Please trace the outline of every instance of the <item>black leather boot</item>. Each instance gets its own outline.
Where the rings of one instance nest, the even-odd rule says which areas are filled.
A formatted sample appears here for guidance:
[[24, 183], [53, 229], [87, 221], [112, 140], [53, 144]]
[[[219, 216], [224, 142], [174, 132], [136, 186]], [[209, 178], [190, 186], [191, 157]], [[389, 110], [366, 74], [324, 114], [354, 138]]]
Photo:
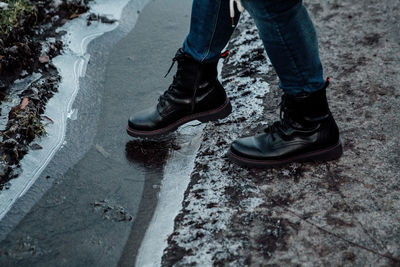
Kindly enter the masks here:
[[275, 167], [293, 162], [316, 161], [324, 161], [338, 159], [342, 154], [342, 146], [339, 137], [339, 130], [329, 109], [326, 97], [326, 89], [329, 84], [329, 78], [324, 88], [316, 92], [299, 96], [283, 95], [281, 105], [281, 120], [268, 127], [263, 134], [239, 139], [233, 142], [228, 155], [231, 160], [241, 165], [252, 167]]
[[178, 62], [177, 71], [172, 83], [166, 92], [160, 97], [157, 105], [151, 108], [135, 114], [129, 119], [127, 130], [128, 134], [135, 137], [159, 137], [175, 130], [181, 125], [193, 120], [197, 120], [204, 122], [221, 119], [229, 115], [232, 108], [229, 100], [226, 95], [225, 91], [217, 79], [217, 63], [200, 63], [196, 61], [189, 55], [179, 49], [173, 59], [173, 63]]

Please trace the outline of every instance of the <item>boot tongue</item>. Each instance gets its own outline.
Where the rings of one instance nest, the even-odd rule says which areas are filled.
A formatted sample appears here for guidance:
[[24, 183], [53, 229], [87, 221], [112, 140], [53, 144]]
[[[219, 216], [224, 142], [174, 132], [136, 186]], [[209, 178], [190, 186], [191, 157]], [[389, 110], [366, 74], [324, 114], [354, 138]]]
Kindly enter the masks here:
[[192, 89], [195, 87], [203, 87], [210, 82], [214, 82], [217, 78], [217, 63], [201, 63], [195, 60], [188, 54], [184, 53], [182, 49], [179, 49], [175, 57], [178, 64], [177, 69], [176, 75], [182, 87], [188, 89]]

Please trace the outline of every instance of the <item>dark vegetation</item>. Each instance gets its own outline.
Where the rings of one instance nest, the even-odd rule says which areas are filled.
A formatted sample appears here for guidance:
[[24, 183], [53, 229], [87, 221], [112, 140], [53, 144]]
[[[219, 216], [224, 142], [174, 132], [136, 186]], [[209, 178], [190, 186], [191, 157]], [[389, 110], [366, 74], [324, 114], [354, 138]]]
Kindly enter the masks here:
[[55, 28], [62, 25], [68, 20], [76, 17], [88, 10], [87, 4], [88, 0], [82, 1], [70, 1], [64, 0], [61, 5], [55, 7], [52, 0], [37, 1], [31, 2], [27, 0], [7, 0], [8, 8], [4, 9], [0, 9], [0, 92], [3, 98], [7, 91], [7, 89], [14, 80], [20, 77], [23, 69], [29, 74], [39, 69], [43, 69], [46, 59], [40, 57], [42, 56], [54, 57], [60, 49], [54, 49], [53, 53], [49, 55], [41, 55], [41, 44], [47, 37], [55, 35]]
[[[41, 77], [30, 85], [26, 90], [19, 94], [20, 104], [12, 108], [8, 116], [8, 121], [5, 129], [0, 131], [0, 189], [6, 188], [9, 180], [18, 176], [20, 171], [19, 162], [30, 148], [35, 149], [41, 149], [38, 145], [30, 144], [34, 139], [45, 134], [44, 123], [51, 123], [51, 118], [45, 118], [43, 115], [47, 101], [57, 91], [59, 78], [57, 70], [51, 63], [51, 59], [59, 54], [63, 46], [60, 33], [56, 33], [56, 29], [66, 23], [69, 19], [73, 19], [88, 11], [88, 0], [61, 0], [57, 6], [53, 0], [32, 1], [26, 0], [0, 0], [0, 104], [10, 92], [10, 86], [18, 79], [24, 78], [33, 73], [40, 73]], [[51, 36], [53, 41], [48, 41]]]

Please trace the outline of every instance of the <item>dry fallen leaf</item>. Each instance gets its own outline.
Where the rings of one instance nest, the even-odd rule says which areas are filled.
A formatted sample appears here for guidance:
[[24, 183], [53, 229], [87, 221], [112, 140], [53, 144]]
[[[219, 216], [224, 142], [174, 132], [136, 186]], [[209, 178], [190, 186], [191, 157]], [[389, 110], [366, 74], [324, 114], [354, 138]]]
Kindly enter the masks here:
[[45, 115], [44, 115], [40, 117], [43, 119], [41, 120], [45, 120], [49, 123], [53, 124], [54, 122], [51, 118]]
[[29, 103], [29, 99], [28, 98], [24, 98], [19, 106], [20, 111], [21, 110], [25, 108]]
[[70, 16], [70, 19], [72, 19], [76, 18], [80, 16], [80, 14], [74, 13]]
[[46, 63], [47, 63], [51, 60], [50, 59], [48, 55], [43, 55], [45, 56], [40, 56], [39, 58], [39, 62], [43, 64]]

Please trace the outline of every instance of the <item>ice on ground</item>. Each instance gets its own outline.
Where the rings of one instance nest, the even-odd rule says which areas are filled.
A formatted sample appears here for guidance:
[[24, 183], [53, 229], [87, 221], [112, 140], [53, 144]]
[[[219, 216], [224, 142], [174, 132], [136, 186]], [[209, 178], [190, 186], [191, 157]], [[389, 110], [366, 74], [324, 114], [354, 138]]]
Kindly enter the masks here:
[[[79, 79], [85, 76], [87, 66], [90, 56], [87, 52], [87, 47], [91, 41], [107, 32], [111, 31], [117, 28], [119, 23], [110, 24], [94, 23], [88, 27], [87, 24], [86, 16], [81, 16], [67, 23], [58, 30], [68, 32], [63, 37], [63, 41], [66, 46], [62, 55], [58, 56], [53, 59], [53, 63], [57, 68], [62, 78], [59, 88], [59, 92], [52, 97], [47, 104], [44, 116], [51, 118], [54, 123], [47, 125], [46, 129], [47, 135], [35, 142], [44, 149], [30, 151], [21, 161], [22, 174], [17, 178], [10, 181], [11, 186], [0, 194], [0, 221], [19, 198], [24, 195], [35, 182], [39, 176], [58, 150], [64, 146], [66, 127], [68, 119], [75, 119], [78, 113], [72, 109], [75, 97], [80, 87]], [[114, 1], [98, 0], [90, 4], [91, 11], [109, 16], [117, 20], [121, 18], [122, 11], [129, 0], [118, 0]], [[15, 101], [15, 97], [10, 96], [8, 101], [2, 106], [3, 110], [0, 119], [0, 127], [5, 128], [4, 115], [6, 111], [12, 107]], [[38, 78], [39, 74], [35, 74], [17, 82], [29, 84]], [[143, 8], [148, 1], [146, 0], [140, 0], [136, 3], [139, 10]], [[139, 14], [134, 13], [135, 20], [131, 20], [133, 26]], [[55, 5], [59, 2], [55, 0]]]
[[184, 193], [187, 188], [190, 181], [190, 175], [194, 167], [194, 160], [201, 142], [201, 136], [204, 125], [197, 126], [197, 121], [183, 126], [178, 130], [177, 137], [177, 141], [180, 145], [180, 150], [173, 150], [171, 155], [164, 169], [164, 175], [159, 195], [158, 203], [152, 219], [143, 240], [136, 259], [136, 266], [151, 267], [161, 265], [162, 252], [167, 245], [167, 239], [174, 229], [174, 219], [178, 214], [182, 206], [182, 202], [184, 198]]

